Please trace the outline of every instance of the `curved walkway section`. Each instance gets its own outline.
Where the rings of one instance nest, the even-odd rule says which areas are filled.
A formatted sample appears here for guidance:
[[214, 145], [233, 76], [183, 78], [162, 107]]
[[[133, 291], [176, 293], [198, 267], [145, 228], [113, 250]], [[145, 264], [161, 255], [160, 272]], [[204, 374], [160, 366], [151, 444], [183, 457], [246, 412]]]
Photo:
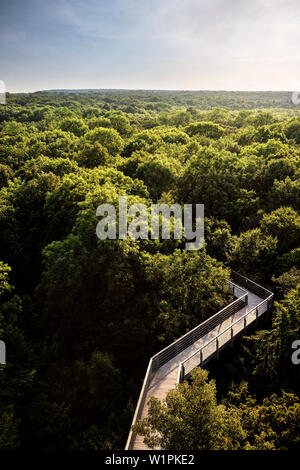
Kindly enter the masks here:
[[[153, 395], [161, 400], [164, 399], [168, 391], [175, 388], [177, 384], [183, 381], [195, 367], [202, 366], [214, 357], [218, 358], [220, 350], [232, 343], [236, 337], [244, 332], [248, 326], [254, 322], [273, 305], [273, 293], [238, 273], [231, 271], [230, 290], [236, 299], [224, 308], [189, 332], [161, 351], [150, 359], [146, 374], [133, 419], [132, 425], [141, 419], [147, 416], [147, 404]], [[149, 450], [143, 441], [143, 437], [136, 435], [130, 430], [125, 450]]]

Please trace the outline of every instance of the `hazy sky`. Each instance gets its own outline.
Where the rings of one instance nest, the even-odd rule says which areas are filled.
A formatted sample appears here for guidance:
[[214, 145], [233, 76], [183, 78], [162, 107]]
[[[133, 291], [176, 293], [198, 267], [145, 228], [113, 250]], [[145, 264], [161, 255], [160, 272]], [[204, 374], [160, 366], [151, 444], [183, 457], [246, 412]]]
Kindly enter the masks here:
[[55, 88], [109, 88], [162, 89], [293, 90], [296, 82], [300, 82], [300, 0], [47, 0], [0, 0], [0, 79], [5, 82], [8, 91], [28, 91]]

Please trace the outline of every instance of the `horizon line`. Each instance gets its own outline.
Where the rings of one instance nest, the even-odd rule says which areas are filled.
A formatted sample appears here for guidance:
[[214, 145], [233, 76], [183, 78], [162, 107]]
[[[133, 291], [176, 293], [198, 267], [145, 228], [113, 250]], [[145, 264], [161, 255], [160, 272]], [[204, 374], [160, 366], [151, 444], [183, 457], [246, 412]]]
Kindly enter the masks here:
[[105, 91], [132, 91], [141, 92], [145, 91], [152, 92], [228, 92], [226, 93], [242, 92], [252, 93], [259, 92], [270, 92], [285, 93], [297, 91], [293, 89], [231, 89], [196, 89], [178, 88], [174, 89], [162, 88], [66, 88], [62, 88], [54, 88], [40, 89], [24, 91], [19, 90], [17, 91], [12, 91], [6, 90], [7, 93], [14, 94], [25, 94], [49, 92], [62, 92], [66, 91], [70, 92], [91, 91], [98, 91], [96, 92]]

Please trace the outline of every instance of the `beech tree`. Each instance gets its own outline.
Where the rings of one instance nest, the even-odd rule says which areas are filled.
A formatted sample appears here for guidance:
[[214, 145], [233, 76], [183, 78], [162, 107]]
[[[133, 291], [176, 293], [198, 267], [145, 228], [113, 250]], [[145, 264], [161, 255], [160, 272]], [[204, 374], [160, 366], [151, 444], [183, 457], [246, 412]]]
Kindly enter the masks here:
[[148, 416], [133, 426], [133, 431], [143, 436], [146, 444], [151, 448], [159, 448], [173, 450], [234, 450], [241, 448], [241, 441], [246, 437], [242, 428], [238, 412], [226, 409], [223, 405], [218, 405], [216, 397], [216, 386], [213, 380], [208, 381], [208, 372], [199, 368], [192, 371], [191, 376], [191, 385], [186, 382], [179, 385], [177, 389], [169, 391], [166, 397], [162, 402], [153, 396], [149, 401]]

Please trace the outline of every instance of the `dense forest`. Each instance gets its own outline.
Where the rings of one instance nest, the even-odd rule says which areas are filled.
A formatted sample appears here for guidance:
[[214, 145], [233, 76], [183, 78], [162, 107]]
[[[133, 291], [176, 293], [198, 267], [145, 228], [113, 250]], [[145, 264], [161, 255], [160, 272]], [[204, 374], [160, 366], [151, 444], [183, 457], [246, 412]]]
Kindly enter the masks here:
[[[0, 366], [0, 449], [91, 450], [124, 448], [132, 417], [149, 357], [227, 304], [231, 297], [226, 285], [232, 267], [276, 293], [271, 325], [242, 340], [234, 361], [223, 364], [223, 376], [214, 382], [206, 370], [194, 370], [190, 384], [184, 383], [169, 394], [165, 404], [153, 399], [148, 421], [137, 426], [149, 444], [169, 449], [300, 449], [300, 366], [292, 363], [292, 342], [300, 339], [300, 108], [292, 104], [290, 94], [282, 92], [212, 92], [55, 91], [26, 94], [9, 94], [6, 105], [0, 105], [0, 338], [6, 344], [7, 364]], [[112, 203], [117, 209], [120, 195], [126, 195], [130, 203], [200, 203], [205, 205], [205, 246], [199, 251], [185, 251], [183, 240], [99, 240], [96, 236], [96, 208], [102, 203]]]

